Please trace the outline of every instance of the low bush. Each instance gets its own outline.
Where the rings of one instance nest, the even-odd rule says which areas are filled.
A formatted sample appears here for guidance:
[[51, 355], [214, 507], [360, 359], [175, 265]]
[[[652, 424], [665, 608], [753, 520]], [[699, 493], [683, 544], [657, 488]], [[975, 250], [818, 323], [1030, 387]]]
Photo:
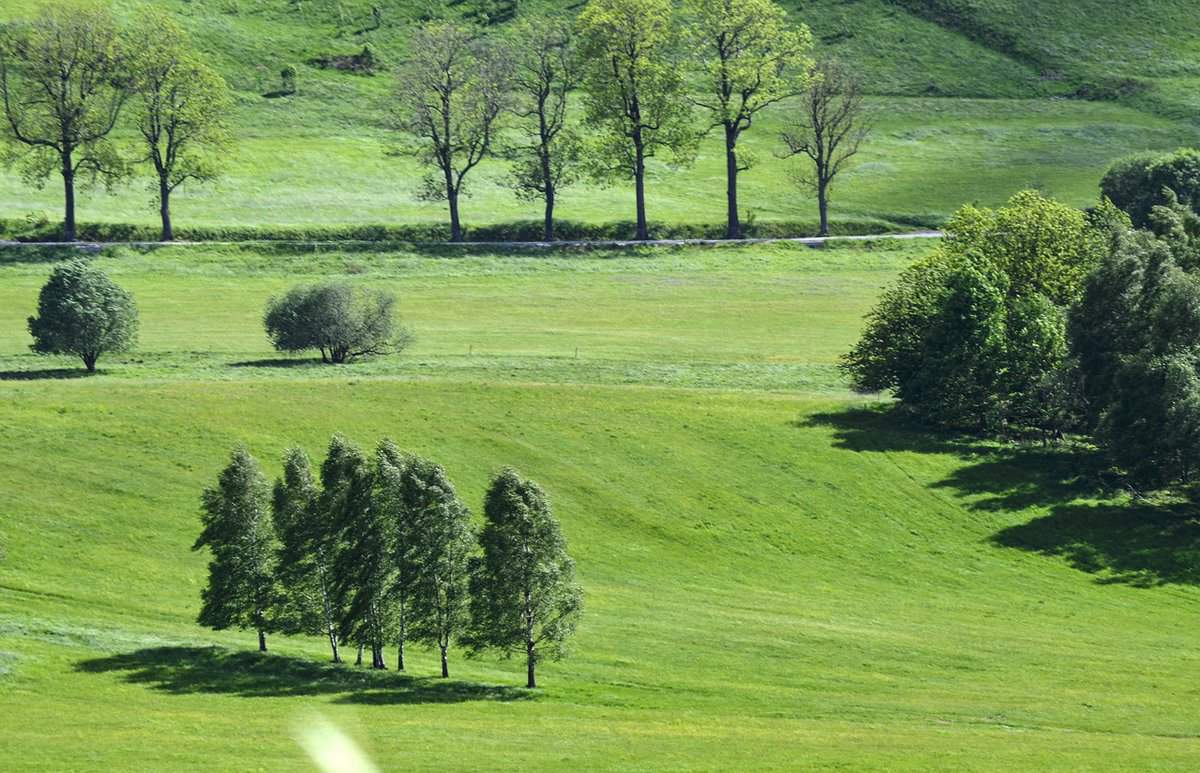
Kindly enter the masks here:
[[315, 285], [294, 287], [283, 296], [269, 300], [264, 316], [264, 327], [277, 351], [298, 352], [315, 349], [319, 351], [324, 362], [341, 364], [359, 357], [392, 353], [403, 349], [411, 339], [411, 335], [397, 324], [394, 312], [397, 298], [392, 293], [340, 283], [324, 283]]

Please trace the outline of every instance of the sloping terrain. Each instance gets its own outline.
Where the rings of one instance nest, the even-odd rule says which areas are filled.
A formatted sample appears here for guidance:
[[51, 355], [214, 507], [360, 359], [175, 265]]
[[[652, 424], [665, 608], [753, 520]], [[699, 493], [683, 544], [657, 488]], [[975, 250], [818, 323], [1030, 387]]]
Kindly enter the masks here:
[[[1018, 189], [1034, 186], [1083, 207], [1096, 201], [1098, 178], [1114, 158], [1145, 149], [1170, 149], [1200, 141], [1194, 82], [1200, 64], [1190, 3], [1175, 0], [1120, 3], [1080, 0], [1059, 3], [928, 0], [810, 0], [787, 3], [795, 18], [811, 25], [823, 49], [845, 59], [861, 72], [872, 95], [875, 131], [858, 164], [834, 191], [834, 216], [840, 220], [938, 223], [967, 200], [996, 205]], [[234, 130], [239, 142], [222, 183], [181, 191], [176, 204], [178, 224], [253, 226], [441, 222], [442, 206], [416, 199], [421, 172], [409, 161], [387, 155], [397, 141], [385, 128], [392, 80], [385, 67], [401, 60], [410, 26], [425, 17], [478, 18], [481, 11], [503, 20], [500, 4], [469, 0], [448, 5], [340, 0], [226, 0], [210, 3], [155, 0], [173, 11], [238, 93]], [[763, 221], [812, 222], [816, 212], [810, 194], [793, 183], [791, 162], [775, 162], [786, 106], [746, 134], [747, 149], [760, 160], [741, 185], [746, 213]], [[665, 223], [719, 223], [723, 216], [723, 156], [714, 135], [704, 142], [695, 167], [681, 171], [655, 166], [649, 192], [650, 218]], [[517, 201], [506, 187], [503, 162], [481, 165], [463, 208], [468, 225], [536, 219], [536, 208]], [[563, 193], [560, 216], [593, 224], [630, 220], [633, 194], [624, 187], [581, 186]], [[86, 221], [152, 223], [155, 215], [146, 186], [134, 180], [111, 196], [99, 190], [82, 196], [79, 216]], [[60, 193], [53, 180], [43, 192], [31, 189], [10, 173], [0, 172], [0, 218], [57, 219]], [[317, 66], [317, 59], [356, 54], [369, 44], [385, 68], [371, 76]], [[298, 94], [279, 98], [279, 72], [288, 63], [299, 66]], [[17, 0], [0, 7], [0, 20], [31, 14], [36, 2]], [[528, 2], [520, 8], [577, 8], [578, 4]], [[115, 1], [115, 10], [129, 17], [135, 4]], [[501, 34], [506, 26], [500, 20], [488, 28]]]
[[[334, 254], [296, 255], [183, 249], [100, 259], [142, 304], [144, 336], [138, 352], [102, 363], [98, 378], [72, 378], [74, 363], [30, 357], [19, 326], [49, 265], [9, 262], [0, 271], [0, 480], [5, 505], [0, 532], [0, 706], [4, 757], [26, 769], [306, 769], [296, 734], [324, 717], [358, 739], [385, 768], [586, 768], [1193, 769], [1200, 756], [1200, 659], [1196, 651], [1200, 540], [1195, 521], [1139, 511], [1101, 490], [1087, 449], [1037, 449], [938, 438], [908, 426], [882, 404], [846, 393], [832, 367], [876, 293], [918, 250], [813, 250], [776, 247], [583, 256]], [[437, 680], [434, 654], [416, 650], [408, 676], [326, 666], [320, 641], [272, 637], [272, 654], [257, 656], [252, 633], [212, 633], [193, 624], [206, 560], [189, 549], [198, 529], [198, 498], [236, 441], [245, 441], [273, 475], [284, 447], [297, 442], [317, 457], [334, 430], [370, 446], [382, 435], [444, 462], [463, 496], [477, 508], [490, 473], [512, 463], [547, 487], [578, 564], [588, 609], [569, 660], [545, 666], [541, 691], [520, 691], [521, 663], [452, 656], [452, 680]], [[256, 325], [265, 296], [292, 281], [331, 274], [395, 288], [420, 343], [401, 357], [335, 369], [271, 354]]]

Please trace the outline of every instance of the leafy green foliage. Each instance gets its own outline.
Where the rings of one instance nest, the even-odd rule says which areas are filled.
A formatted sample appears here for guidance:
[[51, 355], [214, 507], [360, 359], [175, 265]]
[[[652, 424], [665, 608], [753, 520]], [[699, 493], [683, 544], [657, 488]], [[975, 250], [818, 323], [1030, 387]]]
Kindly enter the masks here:
[[257, 463], [244, 446], [237, 446], [231, 454], [229, 463], [221, 473], [216, 486], [205, 490], [202, 497], [202, 531], [193, 545], [193, 551], [208, 547], [211, 557], [208, 568], [208, 582], [201, 595], [202, 605], [197, 619], [199, 623], [219, 630], [231, 627], [254, 628], [258, 631], [260, 651], [266, 651], [265, 633], [268, 627], [268, 614], [276, 600], [274, 535], [271, 519], [268, 484]]
[[1101, 181], [1101, 193], [1129, 215], [1136, 227], [1149, 227], [1153, 207], [1178, 202], [1200, 213], [1200, 150], [1182, 149], [1172, 153], [1141, 153], [1118, 160], [1109, 169]]
[[[1082, 299], [1072, 311], [1069, 327], [1072, 352], [1077, 360], [1090, 421], [1097, 438], [1137, 488], [1158, 488], [1192, 480], [1200, 460], [1200, 280], [1178, 267], [1176, 254], [1191, 255], [1191, 246], [1172, 238], [1155, 236], [1147, 232], [1125, 232], [1115, 239], [1110, 253], [1087, 280]], [[1160, 225], [1173, 211], [1160, 207]]]
[[507, 655], [521, 651], [527, 656], [527, 687], [536, 687], [535, 667], [540, 660], [564, 657], [567, 641], [575, 631], [582, 609], [582, 594], [574, 579], [574, 563], [567, 553], [566, 544], [544, 491], [536, 484], [521, 477], [514, 469], [506, 468], [494, 478], [484, 501], [485, 524], [479, 536], [483, 555], [471, 561], [471, 623], [463, 641], [475, 652], [493, 648]]
[[468, 606], [468, 559], [476, 544], [469, 510], [460, 500], [444, 469], [433, 461], [413, 456], [406, 460], [401, 473], [401, 502], [408, 523], [409, 545], [405, 561], [413, 567], [411, 594], [411, 635], [414, 640], [437, 647], [440, 653], [442, 676], [449, 677], [447, 651], [454, 638], [460, 634], [467, 618]]
[[75, 259], [55, 268], [39, 295], [37, 316], [28, 318], [28, 329], [34, 340], [31, 350], [45, 354], [68, 354], [80, 357], [89, 372], [93, 372], [98, 358], [105, 353], [128, 351], [136, 341], [138, 322], [137, 309], [130, 294], [118, 286], [101, 270], [83, 259]]
[[691, 109], [686, 97], [684, 75], [672, 56], [680, 35], [669, 0], [590, 0], [579, 16], [580, 53], [586, 64], [584, 74], [587, 119], [594, 132], [587, 155], [594, 175], [599, 180], [626, 179], [635, 182], [637, 239], [648, 239], [644, 190], [646, 160], [665, 150], [677, 164], [691, 163], [699, 136], [691, 124]]
[[862, 339], [843, 362], [857, 388], [870, 391], [891, 390], [923, 420], [939, 425], [996, 432], [1011, 425], [1034, 427], [1051, 432], [1063, 431], [1072, 416], [1069, 380], [1059, 372], [1066, 360], [1066, 309], [1079, 295], [1084, 278], [1104, 253], [1108, 222], [1104, 210], [1091, 222], [1083, 213], [1030, 192], [1022, 192], [998, 211], [966, 206], [948, 224], [946, 237], [934, 255], [906, 271], [870, 314]]
[[125, 74], [127, 53], [122, 46], [117, 26], [109, 11], [96, 3], [65, 2], [46, 5], [34, 21], [0, 29], [0, 87], [11, 159], [21, 159], [23, 178], [40, 186], [53, 173], [61, 173], [66, 191], [65, 238], [75, 239], [74, 185], [76, 175], [83, 174], [87, 180], [101, 176], [111, 183], [125, 174], [125, 165], [108, 140], [127, 96]]
[[326, 283], [316, 285], [295, 287], [282, 296], [269, 300], [264, 316], [264, 326], [273, 344], [278, 351], [295, 352], [318, 349], [324, 362], [343, 363], [360, 357], [398, 352], [411, 340], [409, 334], [398, 327], [394, 315], [396, 295], [380, 290], [372, 290], [343, 283]]
[[216, 179], [232, 145], [227, 116], [232, 108], [232, 99], [223, 77], [193, 54], [194, 46], [171, 16], [161, 11], [147, 10], [140, 14], [134, 32], [138, 42], [130, 41], [132, 82], [136, 126], [144, 142], [147, 160], [154, 173], [162, 223], [161, 238], [166, 242], [173, 238], [169, 201], [170, 195], [187, 181], [205, 182]]

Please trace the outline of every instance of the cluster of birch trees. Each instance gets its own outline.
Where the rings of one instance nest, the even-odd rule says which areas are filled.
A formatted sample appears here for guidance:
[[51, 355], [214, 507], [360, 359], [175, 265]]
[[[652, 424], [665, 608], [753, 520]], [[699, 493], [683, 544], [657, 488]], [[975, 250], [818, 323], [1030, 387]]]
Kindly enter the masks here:
[[356, 646], [358, 665], [369, 652], [372, 668], [386, 669], [385, 649], [396, 646], [396, 669], [405, 670], [405, 645], [416, 642], [439, 651], [442, 677], [449, 677], [449, 648], [458, 642], [471, 654], [489, 650], [526, 657], [528, 687], [536, 687], [536, 663], [562, 657], [582, 611], [582, 597], [561, 530], [542, 488], [508, 467], [495, 476], [485, 496], [482, 528], [477, 528], [441, 464], [405, 452], [385, 438], [370, 456], [339, 434], [334, 436], [316, 475], [305, 452], [295, 447], [285, 453], [282, 476], [271, 486], [245, 446], [235, 448], [217, 483], [202, 494], [202, 531], [193, 549], [207, 548], [212, 554], [198, 622], [216, 629], [235, 627], [257, 630], [260, 651], [266, 651], [268, 632], [318, 635], [327, 638], [334, 662], [343, 662], [343, 646]]

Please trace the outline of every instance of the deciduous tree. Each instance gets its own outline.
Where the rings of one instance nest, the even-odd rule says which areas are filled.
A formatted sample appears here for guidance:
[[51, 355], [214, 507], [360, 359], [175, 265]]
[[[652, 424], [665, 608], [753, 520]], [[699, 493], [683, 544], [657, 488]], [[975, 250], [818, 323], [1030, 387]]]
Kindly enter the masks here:
[[409, 40], [409, 57], [399, 71], [392, 125], [414, 137], [414, 142], [401, 145], [399, 152], [413, 156], [435, 171], [424, 179], [421, 195], [428, 200], [446, 200], [449, 209], [451, 240], [457, 242], [464, 240], [459, 211], [459, 202], [467, 175], [492, 152], [501, 117], [508, 100], [509, 66], [496, 45], [466, 26], [436, 21], [419, 28]]
[[125, 166], [108, 140], [130, 91], [126, 55], [117, 26], [110, 12], [98, 3], [58, 2], [46, 5], [34, 21], [9, 25], [0, 39], [0, 98], [3, 102], [11, 158], [21, 160], [24, 179], [39, 186], [57, 170], [64, 186], [64, 237], [68, 242], [76, 239], [76, 183], [81, 174], [86, 182], [101, 178], [110, 183], [125, 174]]
[[403, 475], [403, 500], [412, 528], [412, 563], [415, 567], [415, 582], [412, 597], [412, 634], [414, 639], [439, 648], [442, 677], [449, 677], [448, 648], [455, 637], [461, 634], [468, 613], [468, 559], [476, 544], [468, 508], [460, 501], [445, 471], [439, 464], [413, 456], [405, 467]]
[[685, 96], [684, 73], [675, 55], [680, 39], [670, 0], [589, 0], [579, 17], [580, 48], [585, 65], [584, 78], [588, 122], [596, 134], [589, 161], [594, 175], [600, 180], [633, 179], [635, 187], [637, 240], [649, 240], [645, 194], [646, 160], [666, 150], [677, 164], [692, 159], [698, 135], [692, 128], [690, 106]]
[[219, 630], [231, 627], [253, 628], [257, 631], [260, 651], [267, 651], [266, 634], [269, 623], [267, 615], [276, 599], [274, 535], [269, 506], [269, 486], [257, 463], [244, 446], [237, 446], [232, 453], [229, 463], [221, 473], [216, 486], [206, 489], [202, 498], [202, 531], [193, 546], [193, 551], [208, 547], [212, 557], [208, 569], [208, 582], [202, 593], [202, 606], [198, 618], [199, 623]]
[[28, 329], [34, 340], [31, 350], [46, 354], [70, 354], [81, 358], [88, 372], [94, 372], [98, 358], [105, 353], [126, 351], [135, 344], [138, 324], [137, 309], [130, 294], [118, 286], [101, 270], [83, 259], [76, 259], [56, 267], [39, 295], [37, 316], [28, 318]]
[[791, 26], [784, 9], [773, 0], [687, 0], [684, 7], [692, 22], [688, 30], [691, 50], [703, 76], [704, 95], [693, 99], [706, 112], [711, 121], [710, 127], [723, 129], [727, 191], [727, 239], [741, 239], [738, 193], [738, 173], [751, 167], [753, 159], [738, 148], [740, 138], [761, 111], [782, 100], [802, 93], [811, 60], [812, 37], [806, 25]]
[[131, 58], [133, 78], [135, 122], [146, 148], [145, 158], [155, 173], [163, 242], [174, 239], [170, 206], [170, 195], [187, 181], [203, 182], [215, 179], [231, 145], [227, 116], [233, 104], [224, 79], [196, 56], [182, 29], [164, 12], [148, 9], [140, 13], [133, 34], [138, 39]]
[[524, 653], [527, 665], [527, 687], [536, 688], [536, 664], [542, 660], [563, 657], [566, 643], [575, 630], [582, 610], [582, 594], [574, 578], [574, 563], [567, 553], [566, 543], [543, 490], [533, 482], [523, 479], [514, 469], [505, 469], [493, 481], [484, 500], [484, 526], [479, 537], [483, 555], [471, 561], [471, 623], [464, 641], [472, 651], [494, 648], [505, 654]]
[[578, 136], [567, 127], [568, 95], [579, 83], [579, 66], [570, 25], [560, 17], [550, 16], [525, 17], [516, 24], [509, 44], [513, 65], [514, 111], [521, 120], [520, 127], [526, 139], [515, 151], [510, 183], [519, 198], [526, 200], [542, 200], [544, 204], [544, 240], [554, 240], [554, 213], [558, 192], [579, 179], [580, 143]]
[[336, 532], [320, 502], [320, 488], [313, 476], [308, 456], [300, 448], [290, 448], [285, 455], [283, 476], [275, 482], [272, 500], [272, 519], [279, 538], [277, 573], [284, 603], [279, 622], [287, 632], [302, 632], [326, 636], [330, 644], [333, 662], [341, 662], [337, 626], [340, 616], [335, 609], [332, 588], [331, 564], [336, 544]]
[[811, 166], [799, 174], [798, 180], [817, 195], [821, 236], [829, 235], [829, 211], [830, 189], [836, 177], [847, 168], [849, 162], [858, 152], [869, 131], [864, 107], [862, 81], [844, 65], [826, 58], [816, 65], [807, 90], [789, 128], [780, 135], [786, 149], [783, 157], [804, 156]]

